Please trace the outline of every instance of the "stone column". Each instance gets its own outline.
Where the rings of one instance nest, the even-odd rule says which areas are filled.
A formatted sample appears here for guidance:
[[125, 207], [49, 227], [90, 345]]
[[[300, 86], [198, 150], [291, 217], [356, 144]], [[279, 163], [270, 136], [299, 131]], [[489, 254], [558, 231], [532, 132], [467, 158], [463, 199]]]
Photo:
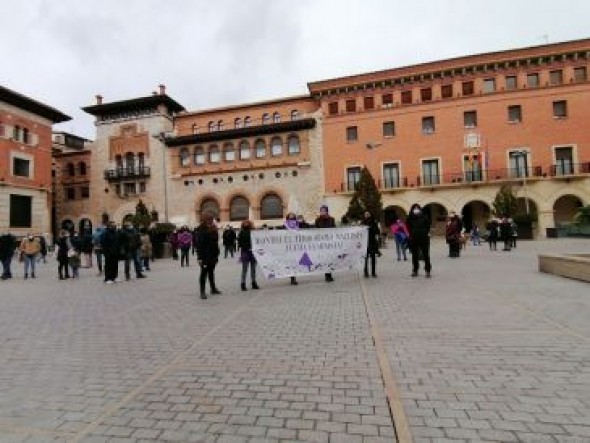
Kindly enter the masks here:
[[554, 219], [554, 212], [553, 208], [548, 210], [539, 210], [538, 215], [538, 220], [537, 224], [538, 228], [538, 238], [546, 238], [546, 228], [555, 228]]

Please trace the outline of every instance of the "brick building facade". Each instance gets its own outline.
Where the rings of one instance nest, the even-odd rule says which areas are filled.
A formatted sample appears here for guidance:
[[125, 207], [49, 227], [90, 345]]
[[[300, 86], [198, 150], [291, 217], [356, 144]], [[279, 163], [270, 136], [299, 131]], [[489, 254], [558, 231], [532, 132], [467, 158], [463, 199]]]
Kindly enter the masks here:
[[17, 236], [23, 236], [29, 233], [49, 235], [51, 231], [52, 181], [52, 167], [51, 137], [53, 124], [70, 120], [70, 117], [53, 108], [7, 88], [0, 86], [0, 232], [9, 231]]
[[91, 194], [92, 220], [96, 223], [104, 211], [117, 221], [134, 210], [138, 195], [164, 218], [178, 224], [197, 224], [204, 209], [218, 213], [222, 221], [236, 223], [245, 218], [276, 225], [289, 209], [313, 219], [320, 203], [328, 203], [337, 218], [345, 213], [361, 168], [366, 165], [377, 180], [385, 205], [385, 225], [404, 214], [414, 201], [428, 207], [439, 230], [445, 215], [452, 210], [462, 214], [468, 226], [473, 222], [484, 223], [490, 216], [492, 202], [501, 184], [512, 184], [519, 198], [517, 218], [533, 220], [534, 235], [544, 236], [547, 228], [569, 221], [579, 206], [590, 203], [590, 134], [585, 127], [590, 111], [590, 85], [587, 74], [590, 51], [590, 39], [476, 55], [310, 83], [308, 95], [192, 112], [188, 112], [165, 94], [164, 88], [148, 97], [91, 106], [83, 109], [96, 116], [97, 137], [92, 155]]

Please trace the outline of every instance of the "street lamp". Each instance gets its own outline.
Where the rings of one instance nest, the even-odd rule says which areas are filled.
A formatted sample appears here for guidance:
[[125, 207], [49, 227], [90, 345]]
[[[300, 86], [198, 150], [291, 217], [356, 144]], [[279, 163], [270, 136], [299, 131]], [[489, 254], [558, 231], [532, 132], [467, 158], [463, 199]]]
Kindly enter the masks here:
[[[517, 158], [519, 157], [523, 158], [525, 170], [524, 168], [523, 187], [525, 202], [526, 214], [529, 215], [530, 211], [528, 195], [527, 186], [526, 186], [528, 174], [528, 151], [524, 150], [513, 151], [513, 153]], [[517, 172], [518, 170], [518, 164], [517, 166]]]

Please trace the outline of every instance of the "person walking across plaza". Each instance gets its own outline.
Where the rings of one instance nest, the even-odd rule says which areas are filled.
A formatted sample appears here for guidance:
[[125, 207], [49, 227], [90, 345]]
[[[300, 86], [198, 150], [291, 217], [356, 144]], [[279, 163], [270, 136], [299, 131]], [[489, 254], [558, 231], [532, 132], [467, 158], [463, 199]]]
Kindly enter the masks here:
[[34, 237], [30, 232], [21, 242], [19, 250], [24, 262], [24, 278], [27, 279], [29, 275], [29, 268], [31, 271], [31, 278], [36, 278], [35, 273], [36, 259], [41, 249], [41, 245], [38, 239]]
[[214, 222], [213, 214], [209, 213], [204, 213], [202, 221], [198, 228], [197, 245], [197, 253], [198, 263], [200, 267], [199, 285], [200, 289], [200, 296], [203, 300], [207, 298], [205, 290], [206, 280], [209, 279], [210, 291], [211, 294], [222, 294], [217, 288], [215, 281], [215, 268], [218, 262], [220, 253], [219, 242], [219, 236], [217, 228]]
[[244, 220], [241, 225], [241, 229], [237, 238], [238, 246], [240, 253], [240, 261], [242, 265], [241, 280], [241, 291], [247, 291], [246, 281], [248, 269], [250, 267], [251, 287], [256, 290], [259, 289], [256, 280], [256, 260], [252, 252], [252, 247], [251, 232], [253, 228], [252, 222], [249, 220]]
[[407, 229], [409, 234], [409, 244], [412, 257], [412, 277], [417, 277], [419, 270], [419, 262], [421, 258], [424, 260], [426, 276], [428, 279], [431, 275], [431, 264], [429, 252], [430, 244], [430, 232], [431, 222], [429, 217], [424, 212], [419, 204], [416, 203], [411, 206], [406, 222]]
[[[335, 220], [329, 213], [329, 209], [327, 205], [322, 205], [320, 208], [320, 215], [316, 218], [315, 223], [315, 227], [320, 229], [327, 228], [335, 228]], [[325, 282], [333, 282], [334, 279], [331, 273], [325, 273]]]
[[472, 241], [473, 246], [480, 246], [481, 244], [481, 234], [478, 225], [474, 222], [472, 226], [470, 237]]
[[180, 257], [181, 267], [189, 267], [189, 256], [192, 244], [193, 239], [192, 234], [187, 226], [182, 226], [178, 234], [178, 244], [180, 251]]
[[490, 220], [486, 226], [488, 233], [488, 240], [490, 252], [492, 250], [497, 250], [497, 243], [499, 236], [499, 228], [498, 221], [494, 218]]
[[46, 241], [44, 236], [43, 235], [39, 235], [38, 237], [40, 245], [40, 253], [38, 257], [37, 262], [43, 261], [43, 263], [47, 263], [46, 259], [48, 252], [47, 242]]
[[0, 261], [2, 265], [3, 269], [1, 279], [4, 280], [12, 278], [11, 265], [14, 254], [17, 247], [17, 241], [15, 237], [9, 232], [4, 232], [0, 237]]
[[368, 228], [368, 236], [367, 249], [365, 257], [364, 272], [364, 277], [369, 278], [368, 262], [371, 261], [371, 277], [377, 277], [376, 270], [376, 256], [378, 255], [379, 249], [380, 231], [377, 223], [370, 211], [365, 211], [363, 221], [362, 219], [362, 224]]
[[398, 219], [395, 223], [391, 225], [391, 230], [396, 247], [397, 260], [400, 261], [403, 254], [404, 261], [407, 261], [406, 249], [408, 248], [408, 232], [405, 224], [402, 220]]
[[76, 279], [79, 278], [79, 269], [82, 263], [82, 254], [84, 246], [84, 240], [80, 237], [75, 230], [70, 238], [71, 246], [68, 250], [68, 263], [72, 271], [72, 278]]
[[512, 244], [512, 227], [510, 222], [507, 216], [504, 216], [501, 221], [499, 227], [500, 233], [500, 237], [504, 244], [503, 251], [510, 251]]

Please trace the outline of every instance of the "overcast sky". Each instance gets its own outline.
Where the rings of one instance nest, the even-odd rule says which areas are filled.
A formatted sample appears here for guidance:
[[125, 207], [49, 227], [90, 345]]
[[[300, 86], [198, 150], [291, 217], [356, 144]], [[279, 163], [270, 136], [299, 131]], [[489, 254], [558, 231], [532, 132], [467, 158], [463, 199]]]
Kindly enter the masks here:
[[590, 0], [424, 0], [417, 2], [393, 0], [12, 0], [2, 0], [0, 84], [48, 104], [73, 117], [73, 121], [58, 125], [55, 129], [68, 131], [93, 139], [95, 135], [92, 117], [79, 109], [94, 103], [95, 94], [100, 93], [106, 102], [148, 95], [161, 83], [167, 85], [167, 93], [189, 110], [193, 110], [307, 93], [307, 82], [465, 55], [590, 37]]

